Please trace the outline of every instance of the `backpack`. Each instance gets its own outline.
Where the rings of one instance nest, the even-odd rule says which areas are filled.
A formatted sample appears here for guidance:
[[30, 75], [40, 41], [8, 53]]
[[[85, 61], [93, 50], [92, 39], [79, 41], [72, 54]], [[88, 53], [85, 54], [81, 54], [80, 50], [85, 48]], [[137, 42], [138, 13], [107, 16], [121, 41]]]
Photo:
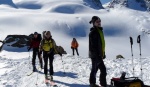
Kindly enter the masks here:
[[41, 34], [38, 34], [38, 37], [37, 37], [40, 42], [42, 39], [42, 38]]
[[111, 81], [111, 85], [117, 87], [144, 87], [144, 85], [143, 81], [142, 81], [137, 77], [133, 77], [125, 78], [126, 73], [124, 72], [123, 72], [120, 78], [112, 78]]
[[[40, 35], [39, 33], [37, 39], [38, 37], [38, 41], [41, 41], [42, 39], [41, 33]], [[34, 34], [30, 34], [29, 37], [31, 40], [34, 38]]]

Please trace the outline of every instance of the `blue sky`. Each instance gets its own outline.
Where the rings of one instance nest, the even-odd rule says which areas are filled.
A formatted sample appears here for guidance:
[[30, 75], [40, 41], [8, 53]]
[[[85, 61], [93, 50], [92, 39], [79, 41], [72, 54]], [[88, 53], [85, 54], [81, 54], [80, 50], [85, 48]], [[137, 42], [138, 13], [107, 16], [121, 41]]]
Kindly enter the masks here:
[[111, 1], [112, 0], [100, 0], [102, 4], [104, 4]]

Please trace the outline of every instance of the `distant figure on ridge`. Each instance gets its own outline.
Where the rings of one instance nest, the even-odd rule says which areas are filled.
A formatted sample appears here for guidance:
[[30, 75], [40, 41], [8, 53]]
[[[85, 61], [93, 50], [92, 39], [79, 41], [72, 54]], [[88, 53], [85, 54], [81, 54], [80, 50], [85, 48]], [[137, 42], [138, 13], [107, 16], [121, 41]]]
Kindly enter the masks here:
[[76, 39], [77, 38], [73, 38], [71, 45], [71, 48], [73, 52], [73, 56], [74, 55], [74, 51], [75, 49], [77, 54], [79, 57], [78, 48], [79, 44], [78, 43]]

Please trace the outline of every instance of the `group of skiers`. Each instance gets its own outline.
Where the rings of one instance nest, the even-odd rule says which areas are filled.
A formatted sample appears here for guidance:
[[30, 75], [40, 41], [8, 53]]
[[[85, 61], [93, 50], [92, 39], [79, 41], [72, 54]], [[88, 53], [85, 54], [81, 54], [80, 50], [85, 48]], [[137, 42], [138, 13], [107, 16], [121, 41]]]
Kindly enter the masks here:
[[[107, 75], [106, 70], [105, 63], [104, 65], [103, 59], [105, 59], [105, 41], [103, 32], [103, 28], [101, 26], [101, 19], [97, 16], [93, 16], [90, 22], [88, 23], [93, 24], [93, 26], [90, 30], [89, 37], [89, 57], [91, 58], [92, 66], [92, 67], [89, 80], [90, 86], [91, 87], [100, 87], [100, 86], [96, 84], [96, 74], [99, 68], [100, 70], [100, 75], [99, 79], [101, 87], [107, 87], [106, 76]], [[44, 66], [44, 71], [45, 77], [47, 80], [48, 70], [48, 61], [50, 65], [50, 68], [49, 73], [52, 80], [54, 78], [52, 77], [54, 73], [53, 66], [54, 54], [60, 54], [58, 55], [62, 56], [62, 53], [58, 52], [56, 49], [56, 44], [54, 39], [53, 39], [50, 31], [44, 31], [43, 34], [43, 39], [38, 37], [39, 34], [36, 32], [35, 31], [34, 36], [31, 41], [30, 46], [28, 49], [28, 52], [32, 47], [33, 49], [33, 56], [32, 60], [33, 70], [35, 72], [37, 70], [35, 64], [36, 55], [38, 55], [38, 56], [40, 63], [41, 68], [43, 69], [42, 54], [43, 52]], [[74, 56], [74, 51], [75, 49], [77, 54], [79, 57], [78, 48], [79, 44], [78, 43], [76, 39], [77, 38], [73, 38], [72, 42], [71, 43], [71, 48]]]
[[[56, 44], [54, 39], [53, 39], [50, 31], [44, 31], [43, 34], [43, 40], [40, 33], [39, 35], [37, 32], [34, 32], [33, 37], [30, 42], [30, 47], [28, 47], [28, 50], [29, 52], [32, 47], [33, 51], [32, 63], [33, 67], [33, 72], [37, 71], [37, 69], [35, 65], [36, 58], [36, 54], [38, 57], [40, 62], [40, 66], [42, 70], [44, 68], [44, 73], [47, 80], [48, 74], [48, 61], [50, 66], [49, 74], [52, 80], [53, 77], [52, 77], [54, 73], [53, 66], [54, 54], [60, 54], [58, 55], [62, 56], [62, 53], [58, 52], [56, 49]], [[78, 56], [79, 56], [78, 49], [78, 45], [79, 45], [75, 38], [73, 38], [73, 41], [71, 43], [71, 48], [73, 51], [73, 56], [74, 54], [74, 50], [76, 50]], [[44, 59], [44, 67], [43, 66], [43, 60], [41, 60]], [[43, 58], [42, 57], [42, 52], [43, 54]]]

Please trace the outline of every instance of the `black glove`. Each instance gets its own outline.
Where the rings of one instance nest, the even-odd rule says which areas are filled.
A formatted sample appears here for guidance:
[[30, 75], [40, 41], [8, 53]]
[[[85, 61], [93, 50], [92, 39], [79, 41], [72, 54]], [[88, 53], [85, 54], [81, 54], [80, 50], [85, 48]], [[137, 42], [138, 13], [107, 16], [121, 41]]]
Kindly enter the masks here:
[[103, 58], [104, 60], [106, 57], [106, 55], [104, 55]]
[[27, 50], [30, 51], [31, 49], [31, 47], [28, 47]]
[[57, 53], [61, 56], [63, 55], [61, 53]]

